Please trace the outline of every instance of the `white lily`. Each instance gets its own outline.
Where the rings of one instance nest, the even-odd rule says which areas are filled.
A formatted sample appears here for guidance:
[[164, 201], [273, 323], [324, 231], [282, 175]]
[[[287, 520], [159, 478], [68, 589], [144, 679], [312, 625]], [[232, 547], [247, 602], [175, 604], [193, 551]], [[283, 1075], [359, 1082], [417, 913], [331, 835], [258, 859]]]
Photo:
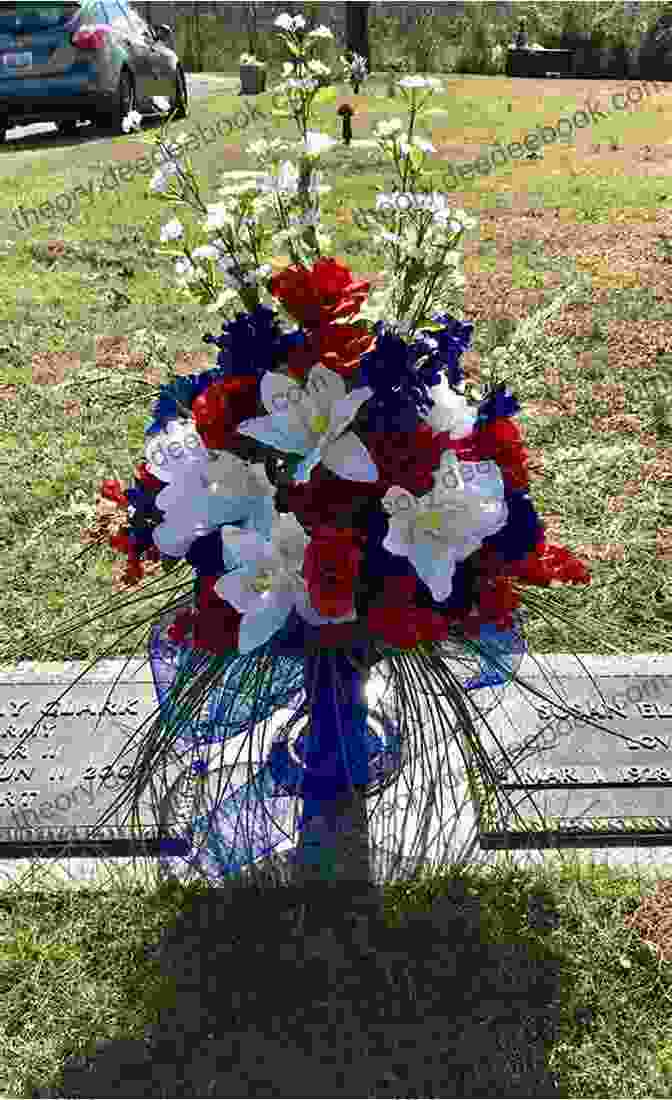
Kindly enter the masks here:
[[293, 609], [311, 625], [354, 620], [354, 614], [343, 619], [324, 619], [311, 606], [302, 573], [305, 550], [310, 541], [293, 515], [275, 515], [269, 539], [262, 538], [257, 532], [224, 526], [221, 532], [225, 561], [232, 569], [215, 583], [215, 593], [243, 615], [239, 635], [239, 650], [241, 654], [250, 652], [266, 642], [282, 628]]
[[328, 470], [347, 480], [374, 482], [378, 480], [378, 471], [367, 449], [354, 433], [348, 430], [359, 410], [373, 394], [371, 387], [361, 387], [347, 394], [345, 382], [338, 374], [318, 364], [311, 370], [305, 388], [286, 376], [268, 371], [261, 380], [261, 401], [270, 415], [246, 421], [239, 425], [238, 431], [282, 452], [306, 456], [295, 473], [295, 482], [306, 483], [317, 463], [322, 462]]
[[274, 514], [273, 501], [275, 490], [267, 478], [264, 466], [248, 464], [233, 454], [221, 452], [215, 458], [206, 450], [206, 459], [182, 463], [173, 467], [171, 482], [157, 495], [156, 505], [164, 514], [163, 522], [154, 529], [153, 537], [158, 548], [169, 557], [182, 558], [196, 539], [212, 533], [223, 524], [241, 523], [265, 536], [270, 533]]
[[383, 499], [383, 507], [389, 517], [389, 531], [382, 545], [391, 553], [408, 559], [419, 577], [429, 588], [434, 599], [439, 603], [448, 599], [451, 593], [456, 563], [464, 560], [479, 549], [484, 539], [498, 533], [508, 521], [508, 507], [504, 500], [504, 489], [500, 471], [495, 463], [461, 463], [452, 452], [445, 452], [434, 480], [435, 490], [421, 499], [399, 487], [391, 488]]

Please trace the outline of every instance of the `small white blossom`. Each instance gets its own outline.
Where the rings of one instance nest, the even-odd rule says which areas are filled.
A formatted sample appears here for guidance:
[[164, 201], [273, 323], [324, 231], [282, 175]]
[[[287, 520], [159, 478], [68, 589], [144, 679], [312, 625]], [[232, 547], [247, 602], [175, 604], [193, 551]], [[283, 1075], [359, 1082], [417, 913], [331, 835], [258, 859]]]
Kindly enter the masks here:
[[414, 137], [412, 142], [415, 147], [426, 153], [437, 152], [436, 147], [430, 142], [420, 137]]
[[308, 66], [309, 71], [319, 76], [329, 76], [332, 70], [324, 63], [317, 59], [311, 59], [308, 63], [307, 68]]
[[152, 97], [154, 105], [158, 108], [157, 109], [164, 113], [170, 111], [171, 105], [169, 99], [165, 97], [160, 96]]
[[404, 124], [400, 118], [395, 118], [387, 121], [380, 121], [377, 125], [374, 134], [376, 137], [385, 138], [391, 137], [400, 131], [404, 129]]
[[188, 282], [192, 281], [198, 277], [198, 273], [196, 269], [189, 259], [185, 258], [176, 259], [175, 270], [175, 274], [180, 278], [182, 278]]
[[280, 29], [288, 32], [292, 32], [298, 29], [304, 29], [306, 24], [304, 18], [299, 15], [293, 17], [287, 13], [283, 13], [274, 20], [274, 25]]
[[333, 39], [333, 33], [326, 25], [319, 25], [308, 32], [307, 38], [312, 38]]
[[177, 219], [173, 219], [163, 226], [160, 233], [160, 239], [163, 244], [170, 240], [176, 240], [183, 236], [183, 226]]
[[138, 131], [141, 129], [142, 119], [142, 115], [137, 112], [138, 111], [133, 110], [122, 120], [122, 128], [125, 133], [128, 133], [132, 130]]
[[207, 204], [208, 215], [206, 219], [203, 223], [203, 227], [206, 232], [216, 229], [234, 225], [234, 219], [223, 204]]
[[218, 238], [210, 244], [200, 246], [193, 250], [192, 257], [196, 259], [213, 259], [217, 260], [221, 255], [222, 252], [226, 247], [223, 241]]
[[178, 174], [178, 167], [175, 163], [170, 162], [158, 170], [149, 182], [149, 189], [154, 192], [162, 193], [166, 191], [169, 179]]
[[317, 157], [337, 143], [335, 140], [327, 135], [312, 131], [307, 131], [305, 140], [302, 143], [302, 147], [307, 155], [311, 157]]

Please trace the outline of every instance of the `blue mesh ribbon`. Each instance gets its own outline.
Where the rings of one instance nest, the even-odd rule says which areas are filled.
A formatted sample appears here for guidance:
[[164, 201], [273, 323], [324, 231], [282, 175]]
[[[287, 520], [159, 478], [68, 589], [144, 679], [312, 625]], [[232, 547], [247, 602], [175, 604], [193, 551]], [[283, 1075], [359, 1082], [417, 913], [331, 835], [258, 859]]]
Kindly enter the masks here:
[[[287, 646], [284, 654], [270, 643], [253, 654], [222, 659], [222, 672], [206, 701], [206, 720], [198, 713], [177, 723], [174, 690], [181, 677], [188, 679], [196, 659], [192, 648], [171, 643], [163, 631], [165, 621], [155, 626], [150, 643], [150, 661], [162, 714], [179, 732], [177, 739], [189, 744], [224, 742], [244, 732], [251, 736], [256, 725], [269, 719], [277, 711], [294, 704], [295, 715], [310, 710], [310, 732], [298, 736], [291, 751], [288, 738], [275, 740], [262, 767], [210, 812], [195, 817], [184, 837], [164, 841], [164, 857], [179, 855], [211, 880], [239, 874], [243, 868], [269, 856], [280, 844], [293, 839], [296, 799], [303, 799], [303, 812], [295, 823], [303, 837], [302, 860], [322, 860], [319, 822], [323, 825], [338, 794], [358, 785], [369, 795], [401, 769], [402, 747], [399, 731], [388, 715], [380, 714], [383, 737], [371, 731], [362, 677], [344, 653], [319, 651], [314, 655]], [[515, 676], [527, 647], [520, 631], [522, 621], [514, 616], [514, 628], [508, 632], [487, 624], [481, 627], [478, 643], [481, 649], [479, 674], [465, 683], [464, 691], [505, 685]], [[243, 697], [238, 688], [251, 663], [273, 654], [265, 675], [261, 674], [253, 696]], [[202, 833], [204, 845], [193, 850], [195, 834]]]

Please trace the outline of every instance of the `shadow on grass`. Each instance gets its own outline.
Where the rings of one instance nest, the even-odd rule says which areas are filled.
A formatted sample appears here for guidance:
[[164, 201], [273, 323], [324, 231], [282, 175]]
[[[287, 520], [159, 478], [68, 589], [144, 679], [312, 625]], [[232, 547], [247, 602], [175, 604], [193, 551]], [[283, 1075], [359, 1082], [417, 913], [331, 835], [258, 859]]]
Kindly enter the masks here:
[[[110, 1038], [64, 1061], [61, 1079], [29, 1094], [33, 1097], [366, 1097], [373, 1096], [550, 1097], [558, 1094], [557, 1082], [547, 1065], [548, 1045], [556, 1036], [559, 1019], [561, 958], [545, 944], [490, 943], [478, 901], [457, 876], [443, 880], [430, 903], [402, 901], [404, 884], [393, 893], [376, 891], [354, 902], [351, 889], [329, 886], [311, 895], [311, 911], [301, 910], [298, 896], [287, 883], [245, 884], [235, 889], [186, 889], [147, 966], [157, 966], [162, 976], [153, 993], [154, 1021], [144, 1039]], [[119, 981], [131, 985], [136, 998], [140, 974], [119, 973]]]

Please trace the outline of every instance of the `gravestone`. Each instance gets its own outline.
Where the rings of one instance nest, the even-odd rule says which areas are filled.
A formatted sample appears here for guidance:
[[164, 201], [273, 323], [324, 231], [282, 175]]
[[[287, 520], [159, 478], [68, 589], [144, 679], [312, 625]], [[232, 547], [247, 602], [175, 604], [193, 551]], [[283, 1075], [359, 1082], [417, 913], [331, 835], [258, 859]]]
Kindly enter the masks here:
[[[28, 856], [58, 884], [74, 889], [95, 882], [102, 871], [130, 864], [135, 853], [141, 874], [183, 876], [184, 859], [157, 860], [160, 841], [150, 803], [141, 806], [139, 835], [119, 818], [93, 831], [122, 788], [136, 759], [138, 742], [153, 720], [157, 705], [153, 680], [147, 661], [103, 661], [73, 688], [86, 667], [83, 663], [27, 664], [0, 670], [0, 885], [24, 877]], [[668, 716], [672, 683], [672, 659], [661, 654], [617, 657], [527, 654], [518, 672], [526, 686], [578, 709], [582, 700], [592, 706], [614, 705], [615, 725], [595, 718], [611, 732], [602, 732], [577, 719], [576, 725], [554, 722], [550, 703], [513, 684], [473, 693], [470, 697], [482, 717], [475, 721], [488, 760], [502, 763], [502, 781], [507, 775], [501, 749], [506, 748], [523, 780], [539, 767], [575, 768], [574, 779], [566, 771], [553, 786], [507, 785], [499, 799], [513, 798], [519, 814], [536, 821], [535, 804], [548, 816], [564, 817], [573, 823], [563, 832], [573, 846], [589, 847], [603, 862], [620, 863], [672, 861], [672, 831], [666, 827], [672, 816], [672, 786], [655, 774], [652, 786], [638, 774], [636, 786], [579, 787], [581, 774], [606, 762], [613, 769], [672, 766], [672, 721]], [[408, 764], [399, 783], [372, 800], [371, 846], [380, 854], [379, 874], [386, 877], [390, 866], [412, 868], [422, 845], [422, 861], [435, 866], [451, 860], [490, 864], [504, 855], [525, 863], [544, 857], [544, 844], [529, 849], [527, 838], [504, 825], [483, 829], [479, 818], [483, 799], [474, 801], [464, 765], [468, 751], [454, 736], [431, 764], [442, 779], [432, 806], [427, 805], [426, 779], [420, 782], [418, 768]], [[168, 836], [180, 837], [193, 815], [186, 779], [192, 749], [166, 767], [165, 783], [177, 797], [166, 799], [159, 816]], [[248, 779], [248, 751], [233, 742], [211, 761], [214, 797], [219, 779], [213, 762], [222, 760], [233, 791]], [[613, 823], [637, 815], [655, 819], [655, 827], [637, 831], [577, 829], [576, 820], [593, 818], [604, 810]], [[288, 712], [280, 712], [270, 725], [270, 737], [287, 720]], [[281, 861], [292, 844], [288, 839], [275, 853]], [[379, 689], [372, 685], [369, 705], [375, 706]], [[266, 753], [252, 750], [256, 768]], [[281, 822], [291, 836], [290, 816]], [[543, 798], [554, 799], [544, 811]]]
[[[486, 850], [539, 848], [672, 847], [672, 668], [651, 658], [634, 668], [634, 659], [621, 658], [620, 664], [611, 659], [595, 676], [595, 683], [577, 673], [563, 677], [562, 702], [577, 712], [573, 717], [562, 714], [557, 706], [528, 697], [518, 699], [514, 724], [534, 745], [534, 750], [512, 767], [500, 753], [495, 790], [502, 793], [499, 801], [480, 784], [478, 804], [480, 846]], [[522, 741], [506, 746], [509, 754], [519, 754]]]
[[[151, 728], [157, 713], [157, 699], [151, 671], [146, 661], [107, 660], [88, 672], [85, 662], [27, 663], [0, 669], [0, 883], [24, 878], [27, 868], [36, 864], [55, 882], [78, 886], [97, 881], [111, 859], [113, 867], [140, 869], [142, 877], [183, 862], [177, 857], [157, 862], [164, 838], [181, 838], [191, 817], [189, 784], [192, 748], [177, 748], [160, 778], [166, 792], [179, 785], [181, 798], [166, 798], [158, 813], [160, 828], [156, 824], [150, 791], [140, 807], [139, 821], [131, 825], [127, 805], [108, 816], [121, 792], [134, 776], [139, 739]], [[247, 765], [233, 765], [228, 769], [234, 781], [246, 782]]]

